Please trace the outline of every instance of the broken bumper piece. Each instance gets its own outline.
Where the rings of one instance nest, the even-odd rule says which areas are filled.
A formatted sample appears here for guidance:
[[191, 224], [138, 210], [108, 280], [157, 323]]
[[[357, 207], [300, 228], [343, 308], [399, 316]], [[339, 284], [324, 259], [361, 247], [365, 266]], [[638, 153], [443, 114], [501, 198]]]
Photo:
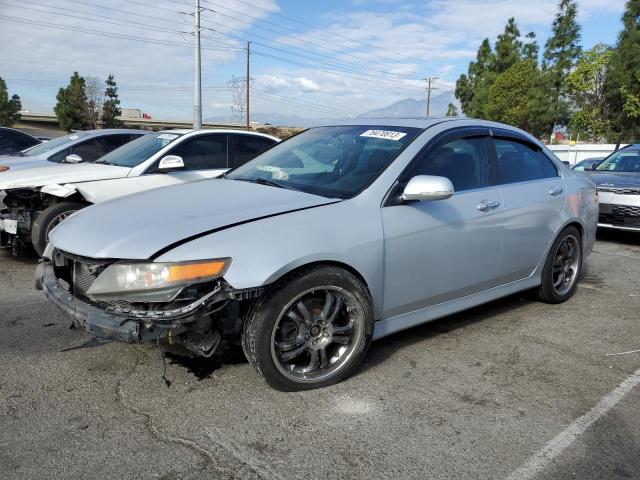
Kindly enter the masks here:
[[166, 337], [169, 331], [173, 334], [178, 334], [187, 329], [179, 322], [164, 325], [162, 329], [155, 324], [108, 314], [102, 310], [76, 298], [60, 284], [55, 275], [53, 265], [48, 262], [43, 262], [38, 265], [36, 272], [36, 288], [41, 287], [48, 299], [65, 314], [72, 319], [75, 324], [84, 328], [99, 338], [129, 343], [140, 343]]

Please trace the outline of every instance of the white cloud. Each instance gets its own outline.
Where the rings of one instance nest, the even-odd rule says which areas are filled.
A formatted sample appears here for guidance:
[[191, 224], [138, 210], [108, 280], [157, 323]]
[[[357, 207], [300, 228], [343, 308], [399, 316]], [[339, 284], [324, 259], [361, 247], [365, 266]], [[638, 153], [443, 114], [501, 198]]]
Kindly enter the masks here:
[[294, 81], [301, 91], [306, 92], [315, 92], [320, 90], [320, 86], [314, 81], [310, 79], [303, 77], [293, 78]]
[[[510, 16], [514, 16], [523, 34], [531, 30], [543, 33], [539, 40], [543, 43], [557, 9], [558, 0], [352, 0], [333, 10], [330, 2], [323, 3], [326, 14], [303, 20], [305, 23], [323, 25], [319, 31], [298, 24], [294, 28], [300, 33], [288, 35], [283, 27], [281, 36], [256, 27], [256, 17], [284, 25], [288, 22], [268, 14], [281, 10], [275, 0], [249, 0], [249, 3], [211, 0], [209, 7], [218, 12], [204, 11], [202, 24], [215, 31], [203, 31], [203, 84], [205, 87], [224, 86], [231, 76], [244, 76], [244, 53], [242, 40], [252, 32], [291, 45], [290, 53], [318, 58], [300, 58], [298, 62], [313, 65], [312, 69], [254, 56], [252, 75], [258, 111], [287, 111], [301, 115], [314, 115], [313, 111], [301, 110], [300, 101], [357, 113], [408, 97], [424, 97], [424, 76], [437, 76], [438, 92], [451, 90], [457, 76], [474, 56], [481, 40], [486, 37], [495, 40]], [[174, 91], [134, 91], [121, 88], [122, 106], [143, 108], [155, 117], [191, 117], [192, 95], [188, 87], [193, 83], [192, 36], [178, 31], [191, 31], [193, 17], [177, 13], [181, 2], [161, 0], [157, 6], [176, 10], [176, 12], [131, 3], [125, 0], [112, 0], [103, 9], [66, 0], [42, 0], [40, 6], [18, 0], [3, 0], [2, 14], [76, 29], [100, 30], [121, 37], [123, 35], [146, 37], [170, 43], [169, 46], [145, 43], [131, 39], [107, 37], [34, 24], [32, 25], [0, 18], [0, 45], [10, 45], [0, 49], [1, 76], [11, 78], [33, 78], [65, 83], [74, 69], [87, 76], [103, 76], [113, 72], [121, 85], [163, 85]], [[57, 87], [19, 87], [26, 108], [52, 108]], [[602, 12], [622, 11], [625, 0], [577, 0], [581, 21]], [[231, 102], [231, 91], [204, 89], [204, 107], [227, 110]], [[93, 13], [114, 18], [96, 22], [58, 15], [51, 12], [87, 17]], [[256, 51], [281, 56], [256, 42]], [[48, 13], [29, 11], [24, 7], [48, 10]], [[137, 22], [142, 26], [105, 23]], [[156, 20], [145, 17], [147, 15], [159, 18]]]

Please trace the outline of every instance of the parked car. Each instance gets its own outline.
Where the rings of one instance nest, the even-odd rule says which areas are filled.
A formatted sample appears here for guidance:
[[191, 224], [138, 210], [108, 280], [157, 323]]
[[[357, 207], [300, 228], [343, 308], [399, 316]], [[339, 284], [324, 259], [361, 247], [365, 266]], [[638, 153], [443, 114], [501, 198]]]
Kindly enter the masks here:
[[94, 162], [104, 155], [137, 138], [150, 132], [131, 129], [99, 129], [97, 130], [80, 131], [42, 143], [12, 155], [0, 157], [0, 172], [38, 167], [49, 166], [53, 163], [69, 163]]
[[131, 142], [91, 163], [59, 165], [0, 173], [0, 245], [17, 247], [30, 242], [39, 255], [44, 251], [50, 230], [73, 213], [89, 205], [137, 192], [178, 183], [219, 176], [230, 167], [241, 164], [276, 143], [279, 139], [264, 134], [234, 130], [170, 130], [142, 136]]
[[631, 144], [613, 153], [607, 157], [593, 170], [589, 174], [597, 186], [600, 202], [600, 212], [598, 224], [600, 228], [634, 231], [640, 232], [640, 144]]
[[16, 153], [42, 143], [39, 139], [19, 130], [5, 127], [0, 127], [0, 155], [7, 155]]
[[594, 169], [598, 164], [602, 162], [603, 157], [595, 157], [591, 158], [585, 159], [575, 164], [572, 168], [576, 171], [586, 171]]
[[596, 187], [588, 176], [568, 170], [540, 141], [518, 129], [497, 123], [451, 117], [446, 119], [365, 119], [310, 129], [288, 139], [218, 179], [178, 185], [116, 199], [76, 213], [55, 229], [36, 273], [36, 284], [53, 304], [98, 337], [125, 342], [153, 342], [208, 358], [222, 343], [240, 340], [248, 360], [272, 387], [283, 390], [303, 390], [330, 385], [350, 376], [362, 361], [372, 340], [521, 290], [537, 288], [539, 298], [550, 303], [564, 302], [574, 293], [584, 258], [592, 251], [598, 212]]

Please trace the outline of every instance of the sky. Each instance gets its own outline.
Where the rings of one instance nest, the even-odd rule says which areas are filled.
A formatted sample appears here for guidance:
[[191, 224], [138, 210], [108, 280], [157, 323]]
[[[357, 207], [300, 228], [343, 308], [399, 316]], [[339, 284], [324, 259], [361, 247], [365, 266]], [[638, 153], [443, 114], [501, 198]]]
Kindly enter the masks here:
[[[456, 78], [467, 69], [484, 37], [495, 40], [509, 17], [514, 16], [523, 36], [534, 30], [542, 47], [549, 35], [558, 0], [226, 0], [201, 0], [203, 113], [205, 119], [232, 115], [233, 94], [228, 82], [234, 77], [246, 77], [246, 43], [251, 40], [251, 111], [309, 118], [352, 116], [407, 98], [425, 98], [425, 77], [436, 77], [434, 94], [453, 91]], [[185, 120], [192, 118], [194, 65], [193, 45], [194, 1], [187, 0], [0, 0], [0, 76], [6, 80], [11, 94], [21, 95], [24, 109], [36, 113], [51, 113], [58, 88], [67, 84], [72, 73], [104, 79], [112, 73], [118, 83], [122, 108], [138, 108], [158, 119]], [[582, 27], [582, 46], [586, 49], [599, 42], [613, 44], [620, 29], [625, 0], [578, 0], [579, 22]]]

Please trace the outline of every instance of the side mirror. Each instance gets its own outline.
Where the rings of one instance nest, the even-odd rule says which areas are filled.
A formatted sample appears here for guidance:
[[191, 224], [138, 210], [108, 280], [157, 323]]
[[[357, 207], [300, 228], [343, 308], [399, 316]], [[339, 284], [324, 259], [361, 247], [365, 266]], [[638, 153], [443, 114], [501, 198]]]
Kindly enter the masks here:
[[183, 169], [184, 165], [183, 159], [179, 156], [173, 155], [169, 155], [162, 158], [159, 163], [157, 170], [161, 172], [168, 172]]
[[428, 201], [441, 200], [449, 198], [454, 194], [454, 188], [452, 183], [447, 177], [424, 175], [420, 175], [412, 178], [408, 183], [403, 191], [402, 198], [405, 201]]
[[73, 164], [80, 163], [83, 161], [82, 157], [76, 154], [70, 154], [65, 157], [65, 163], [68, 163]]

